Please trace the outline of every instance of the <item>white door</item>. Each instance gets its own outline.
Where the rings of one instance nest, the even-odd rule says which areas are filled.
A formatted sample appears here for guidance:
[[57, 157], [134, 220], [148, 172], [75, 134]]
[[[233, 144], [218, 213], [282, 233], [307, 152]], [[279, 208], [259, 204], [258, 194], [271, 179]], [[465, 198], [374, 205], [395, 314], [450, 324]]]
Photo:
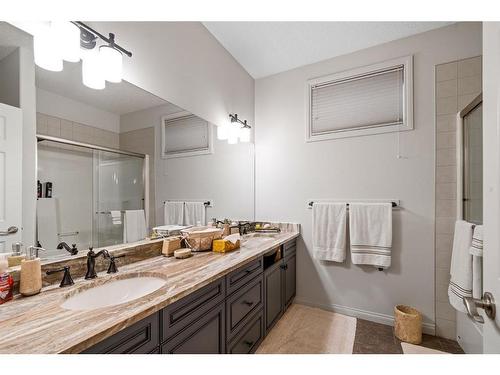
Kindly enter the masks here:
[[500, 315], [499, 311], [500, 305], [500, 158], [500, 67], [500, 22], [485, 22], [483, 26], [483, 144], [484, 148], [483, 157], [484, 188], [483, 186], [484, 236], [483, 281], [483, 291], [492, 293], [496, 307], [496, 316], [493, 320], [487, 317], [483, 310], [479, 310], [484, 317], [483, 344], [484, 353], [500, 353]]
[[0, 253], [7, 252], [11, 252], [12, 243], [21, 242], [22, 236], [21, 230], [22, 220], [22, 114], [21, 109], [0, 103]]

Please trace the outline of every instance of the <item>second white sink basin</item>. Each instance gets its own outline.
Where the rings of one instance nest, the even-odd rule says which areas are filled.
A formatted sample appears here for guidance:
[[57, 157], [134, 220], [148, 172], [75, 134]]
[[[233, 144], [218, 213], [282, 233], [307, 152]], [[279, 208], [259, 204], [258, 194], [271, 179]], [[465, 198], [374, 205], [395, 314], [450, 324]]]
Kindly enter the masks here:
[[113, 306], [132, 301], [152, 293], [162, 287], [166, 284], [166, 280], [158, 277], [140, 276], [117, 280], [84, 290], [68, 298], [60, 306], [69, 310], [91, 310], [100, 308]]

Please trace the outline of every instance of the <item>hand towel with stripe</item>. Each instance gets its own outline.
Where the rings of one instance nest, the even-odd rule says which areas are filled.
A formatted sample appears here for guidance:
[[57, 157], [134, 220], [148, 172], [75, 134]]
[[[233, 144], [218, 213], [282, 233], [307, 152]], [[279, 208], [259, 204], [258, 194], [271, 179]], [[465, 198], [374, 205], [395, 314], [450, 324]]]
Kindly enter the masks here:
[[472, 297], [472, 256], [470, 253], [470, 248], [472, 244], [472, 238], [474, 225], [462, 220], [458, 220], [455, 224], [455, 228], [452, 253], [451, 268], [450, 273], [451, 275], [448, 290], [448, 295], [450, 303], [456, 310], [466, 313], [467, 311], [463, 302], [463, 297]]
[[392, 230], [392, 203], [349, 203], [349, 217], [351, 258], [353, 264], [362, 265], [372, 265], [378, 268], [389, 268], [391, 264]]
[[482, 288], [482, 272], [483, 264], [482, 266], [483, 246], [483, 225], [476, 225], [473, 232], [472, 243], [470, 249], [470, 253], [472, 256], [472, 294], [474, 298], [480, 299], [483, 293]]
[[312, 214], [313, 248], [313, 255], [315, 259], [327, 261], [344, 262], [346, 255], [346, 211], [347, 207], [346, 203], [340, 203], [326, 202], [324, 203], [314, 203], [312, 208], [313, 212]]

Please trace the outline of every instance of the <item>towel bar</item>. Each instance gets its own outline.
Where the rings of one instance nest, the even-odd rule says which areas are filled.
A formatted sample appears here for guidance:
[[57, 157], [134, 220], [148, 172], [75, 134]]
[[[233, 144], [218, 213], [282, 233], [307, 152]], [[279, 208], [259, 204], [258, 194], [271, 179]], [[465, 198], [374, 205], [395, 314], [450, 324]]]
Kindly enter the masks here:
[[[172, 201], [179, 202], [189, 203], [193, 202], [197, 202], [198, 201], [181, 200], [168, 200], [163, 202], [165, 205], [168, 202]], [[211, 206], [211, 201], [204, 201], [203, 204], [207, 207]]]
[[[393, 208], [399, 207], [398, 203], [394, 201], [390, 202]], [[314, 201], [310, 201], [308, 204], [308, 207], [311, 208], [312, 208], [312, 207], [314, 203]], [[349, 207], [349, 203], [347, 203], [347, 208]], [[380, 203], [382, 202], [377, 202]], [[373, 201], [372, 203], [374, 203]]]

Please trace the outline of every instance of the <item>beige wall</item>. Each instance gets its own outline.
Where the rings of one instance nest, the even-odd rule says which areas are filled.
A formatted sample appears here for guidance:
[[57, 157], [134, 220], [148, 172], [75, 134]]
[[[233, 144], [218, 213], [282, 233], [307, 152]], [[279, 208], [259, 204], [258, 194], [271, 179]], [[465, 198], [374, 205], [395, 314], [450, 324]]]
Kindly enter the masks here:
[[481, 66], [481, 56], [473, 58], [458, 60], [436, 66], [436, 182], [436, 255], [436, 323], [437, 333], [441, 336], [452, 339], [456, 339], [456, 312], [449, 303], [447, 292], [449, 280], [454, 226], [457, 216], [457, 171], [456, 142], [457, 114], [481, 92], [482, 81]]
[[105, 35], [112, 31], [117, 37], [117, 42], [133, 52], [132, 58], [124, 57], [124, 79], [137, 86], [216, 125], [226, 122], [229, 113], [236, 113], [242, 118], [247, 119], [250, 124], [254, 124], [254, 80], [232, 56], [200, 22], [91, 22], [90, 24]]
[[[481, 54], [481, 23], [457, 23], [449, 26], [264, 78], [256, 81], [256, 219], [298, 222], [302, 224], [302, 238], [298, 243], [297, 300], [317, 306], [384, 323], [392, 323], [394, 304], [409, 304], [420, 310], [424, 316], [425, 329], [431, 333], [435, 324], [435, 143], [435, 65]], [[305, 84], [309, 79], [410, 54], [414, 56], [414, 130], [400, 133], [401, 159], [397, 158], [397, 134], [393, 133], [309, 143], [305, 143], [306, 115]], [[310, 199], [400, 199], [402, 208], [394, 212], [392, 267], [382, 273], [370, 267], [358, 267], [347, 261], [343, 264], [316, 261], [311, 256], [312, 237], [311, 212], [306, 206]]]
[[149, 182], [149, 227], [152, 228], [156, 225], [155, 204], [155, 127], [150, 127], [147, 128], [125, 132], [119, 135], [119, 139], [120, 149], [149, 155], [149, 173], [150, 177]]
[[1, 79], [0, 88], [0, 102], [11, 106], [20, 107], [20, 76], [19, 72], [20, 66], [20, 61], [19, 50], [15, 49], [14, 51], [0, 60], [0, 75]]

